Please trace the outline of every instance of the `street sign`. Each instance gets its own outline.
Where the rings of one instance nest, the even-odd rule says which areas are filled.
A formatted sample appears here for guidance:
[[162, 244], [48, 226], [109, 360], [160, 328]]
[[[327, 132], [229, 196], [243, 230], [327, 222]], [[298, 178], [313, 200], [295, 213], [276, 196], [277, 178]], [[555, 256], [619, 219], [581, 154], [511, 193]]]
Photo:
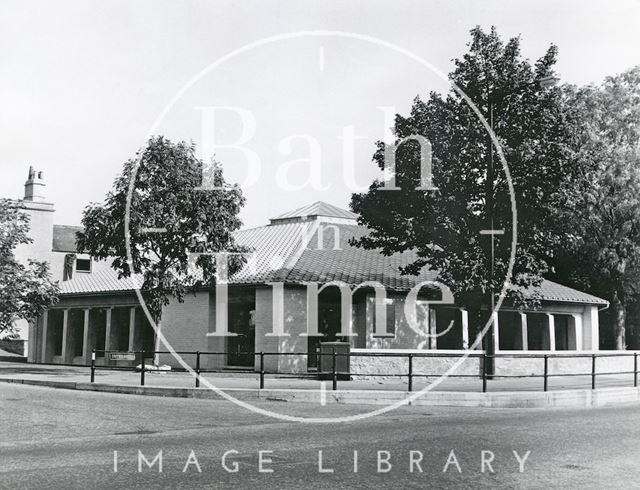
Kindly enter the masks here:
[[111, 352], [113, 353], [109, 353], [109, 359], [113, 361], [135, 361], [136, 357], [135, 353], [131, 352]]

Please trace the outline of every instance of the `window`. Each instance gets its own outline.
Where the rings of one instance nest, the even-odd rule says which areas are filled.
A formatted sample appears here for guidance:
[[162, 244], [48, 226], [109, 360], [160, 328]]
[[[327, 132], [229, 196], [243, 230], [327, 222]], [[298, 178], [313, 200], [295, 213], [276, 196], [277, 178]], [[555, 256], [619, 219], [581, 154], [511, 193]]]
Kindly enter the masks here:
[[76, 261], [76, 272], [91, 272], [91, 259], [83, 259], [77, 258]]

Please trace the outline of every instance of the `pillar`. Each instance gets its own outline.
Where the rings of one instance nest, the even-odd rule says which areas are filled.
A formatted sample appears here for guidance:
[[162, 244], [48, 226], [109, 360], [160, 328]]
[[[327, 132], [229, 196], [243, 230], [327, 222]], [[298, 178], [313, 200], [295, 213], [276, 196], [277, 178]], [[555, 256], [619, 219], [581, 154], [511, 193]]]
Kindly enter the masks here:
[[[41, 356], [40, 362], [45, 363], [47, 362], [47, 357], [48, 331], [48, 310], [45, 310], [42, 317], [42, 321]], [[35, 350], [35, 344], [34, 347]]]
[[135, 324], [136, 307], [134, 306], [130, 308], [129, 323], [128, 350], [131, 352], [136, 350], [136, 344], [135, 340], [136, 334], [136, 322]]
[[599, 319], [598, 308], [595, 306], [588, 307], [587, 315], [589, 316], [591, 329], [591, 349], [595, 351], [595, 350], [599, 350]]
[[[112, 307], [108, 307], [106, 310], [105, 329], [105, 348], [104, 346], [105, 351], [109, 351], [111, 348], [111, 325], [112, 311]], [[108, 354], [105, 352], [105, 358], [108, 358]]]
[[549, 351], [555, 351], [556, 349], [555, 328], [555, 324], [554, 315], [550, 313], [547, 313], [548, 326], [549, 344]]
[[462, 348], [466, 350], [469, 348], [469, 339], [468, 316], [468, 312], [465, 308], [460, 308], [461, 316], [462, 343]]
[[436, 310], [432, 308], [428, 308], [429, 337], [429, 349], [433, 350], [437, 349], [437, 323]]
[[526, 351], [528, 350], [528, 318], [526, 313], [522, 312], [520, 313], [521, 333], [521, 350]]
[[91, 359], [91, 345], [90, 338], [89, 319], [90, 309], [85, 307], [84, 311], [83, 334], [83, 360], [85, 364], [89, 364]]
[[499, 345], [499, 330], [498, 313], [499, 312], [495, 311], [492, 314], [492, 323], [491, 327], [493, 331], [493, 342], [494, 352], [498, 352], [500, 350]]
[[582, 314], [573, 314], [568, 318], [569, 336], [570, 342], [573, 341], [573, 345], [570, 344], [569, 348], [574, 350], [579, 351], [583, 350], [583, 329]]
[[62, 349], [61, 353], [62, 363], [70, 363], [68, 357], [68, 319], [69, 309], [63, 309], [63, 322], [62, 345]]

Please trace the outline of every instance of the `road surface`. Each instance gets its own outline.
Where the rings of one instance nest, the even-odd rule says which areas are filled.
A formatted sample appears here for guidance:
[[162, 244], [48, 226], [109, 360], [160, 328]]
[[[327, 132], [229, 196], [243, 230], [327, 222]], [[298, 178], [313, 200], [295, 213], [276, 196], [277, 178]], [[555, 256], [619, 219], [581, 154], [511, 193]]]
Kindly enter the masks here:
[[[361, 421], [338, 424], [307, 424], [283, 421], [250, 412], [226, 401], [182, 399], [72, 391], [16, 385], [0, 384], [0, 488], [124, 488], [301, 488], [640, 488], [640, 405], [610, 408], [570, 410], [517, 410], [408, 407]], [[265, 402], [261, 407], [301, 416], [349, 415], [363, 412], [363, 407]], [[318, 460], [322, 453], [322, 469]]]

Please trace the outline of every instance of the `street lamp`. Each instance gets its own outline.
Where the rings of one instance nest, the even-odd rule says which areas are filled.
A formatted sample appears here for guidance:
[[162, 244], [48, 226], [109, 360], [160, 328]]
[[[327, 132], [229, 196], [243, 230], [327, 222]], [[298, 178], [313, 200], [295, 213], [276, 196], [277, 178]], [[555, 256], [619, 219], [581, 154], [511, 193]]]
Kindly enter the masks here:
[[[489, 147], [489, 160], [487, 172], [486, 193], [486, 200], [489, 229], [481, 231], [481, 234], [488, 234], [491, 238], [490, 269], [490, 300], [491, 328], [487, 331], [489, 332], [486, 349], [489, 355], [487, 359], [488, 365], [485, 372], [493, 376], [494, 370], [494, 358], [492, 357], [495, 353], [494, 345], [495, 341], [495, 330], [497, 326], [493, 321], [493, 314], [495, 307], [495, 293], [493, 285], [494, 281], [495, 257], [495, 234], [504, 234], [504, 230], [496, 230], [494, 226], [494, 202], [493, 195], [494, 165], [494, 147], [491, 135], [494, 131], [494, 95], [489, 90], [488, 97], [488, 107], [489, 125], [491, 130], [488, 141]], [[519, 93], [527, 88], [535, 85], [539, 86], [542, 90], [553, 88], [559, 83], [560, 79], [553, 75], [548, 75], [543, 77], [538, 78], [532, 82], [523, 84], [508, 92], [502, 92], [498, 94], [503, 98]]]

